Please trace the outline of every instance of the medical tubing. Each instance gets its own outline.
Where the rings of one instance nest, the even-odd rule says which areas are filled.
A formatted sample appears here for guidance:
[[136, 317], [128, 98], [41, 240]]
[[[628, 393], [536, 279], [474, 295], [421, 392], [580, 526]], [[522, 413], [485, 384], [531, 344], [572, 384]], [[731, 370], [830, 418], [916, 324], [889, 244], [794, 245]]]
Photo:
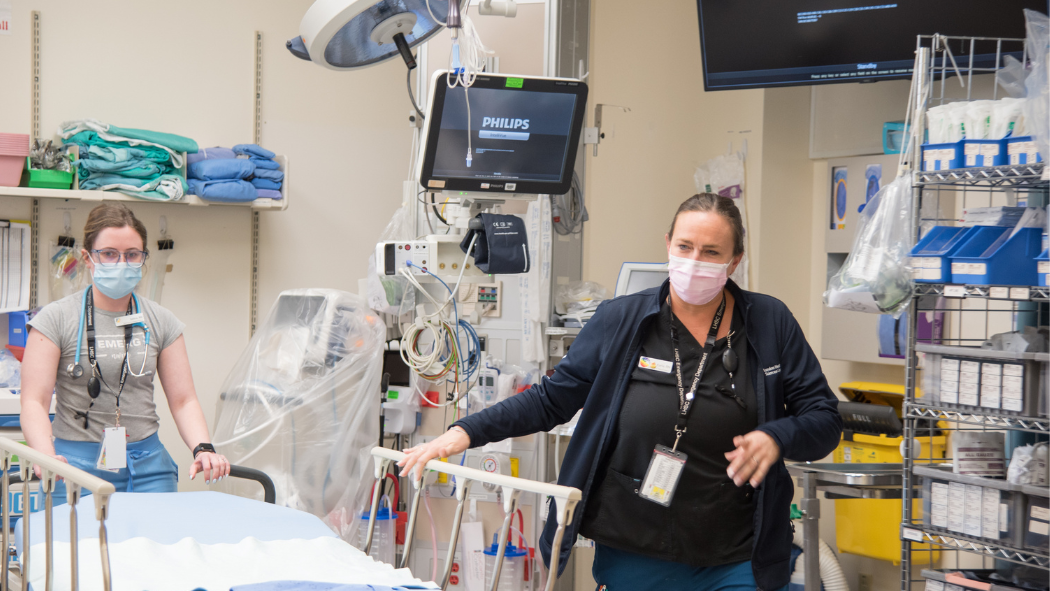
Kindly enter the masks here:
[[[443, 27], [446, 26], [446, 23], [439, 20], [434, 14], [431, 9], [430, 4], [430, 0], [426, 0], [426, 5], [428, 12], [435, 23], [439, 24]], [[451, 2], [455, 0], [447, 0]]]
[[408, 70], [407, 75], [407, 88], [409, 97], [413, 107], [417, 113], [420, 118], [420, 124], [425, 120], [425, 116], [418, 106], [415, 99], [411, 84], [411, 77], [413, 70]]
[[[850, 591], [849, 585], [836, 555], [824, 540], [819, 539], [819, 571], [822, 584], [825, 591]], [[804, 543], [802, 528], [795, 528], [794, 537], [794, 544], [802, 548]], [[796, 560], [796, 564], [803, 564], [801, 556]]]

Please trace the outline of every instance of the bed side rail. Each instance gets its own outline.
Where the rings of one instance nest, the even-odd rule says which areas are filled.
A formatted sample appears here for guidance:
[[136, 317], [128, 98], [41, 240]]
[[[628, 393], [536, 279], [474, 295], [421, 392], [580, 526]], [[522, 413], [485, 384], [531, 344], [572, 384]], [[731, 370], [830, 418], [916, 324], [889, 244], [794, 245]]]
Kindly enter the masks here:
[[263, 472], [258, 470], [241, 466], [231, 464], [229, 476], [235, 478], [257, 481], [262, 487], [264, 492], [264, 502], [271, 504], [275, 504], [276, 496], [275, 486], [271, 478]]
[[[111, 591], [112, 585], [106, 526], [110, 497], [116, 490], [111, 483], [10, 439], [0, 437], [0, 499], [2, 503], [2, 546], [5, 554], [10, 545], [10, 535], [8, 525], [10, 518], [9, 492], [11, 483], [9, 472], [13, 462], [13, 456], [18, 456], [19, 475], [22, 482], [27, 483], [32, 479], [34, 465], [41, 468], [40, 488], [45, 500], [44, 516], [45, 522], [45, 591], [49, 591], [54, 587], [52, 513], [54, 488], [59, 476], [65, 480], [70, 511], [71, 590], [78, 591], [77, 523], [76, 510], [82, 488], [91, 491], [100, 528], [99, 538], [104, 591]], [[30, 518], [28, 488], [24, 494], [22, 525], [23, 529], [22, 591], [27, 591], [30, 556]], [[9, 562], [4, 555], [0, 569], [0, 590], [8, 591]]]
[[[556, 509], [557, 528], [554, 537], [549, 576], [545, 591], [551, 591], [557, 578], [560, 555], [559, 549], [565, 532], [566, 525], [571, 521], [576, 504], [581, 500], [581, 493], [579, 489], [492, 473], [431, 459], [425, 466], [427, 470], [452, 475], [457, 478], [456, 494], [457, 502], [441, 586], [444, 590], [448, 586], [465, 504], [472, 483], [477, 482], [501, 487], [505, 518], [499, 534], [496, 564], [490, 584], [491, 591], [496, 591], [508, 539], [511, 522], [521, 493], [535, 493], [553, 499]], [[405, 536], [405, 546], [400, 568], [408, 566], [423, 487], [420, 482], [414, 481], [414, 494]], [[391, 464], [399, 461], [406, 456], [401, 452], [381, 447], [374, 447], [371, 452], [375, 463], [375, 475], [378, 480], [389, 470]], [[376, 485], [373, 489], [367, 537], [364, 552], [369, 553], [372, 544], [381, 487]]]

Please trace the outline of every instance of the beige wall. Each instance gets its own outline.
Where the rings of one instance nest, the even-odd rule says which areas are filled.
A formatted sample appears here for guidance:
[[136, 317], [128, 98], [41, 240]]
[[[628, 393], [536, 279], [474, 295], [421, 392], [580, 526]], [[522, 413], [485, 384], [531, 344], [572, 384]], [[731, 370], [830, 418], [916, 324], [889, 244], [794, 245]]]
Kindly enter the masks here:
[[[749, 153], [747, 177], [753, 235], [761, 234], [758, 189], [762, 148], [763, 90], [704, 93], [695, 2], [684, 0], [659, 0], [645, 5], [625, 2], [592, 2], [589, 126], [593, 121], [593, 104], [600, 103], [630, 107], [630, 114], [611, 109], [604, 111], [602, 130], [606, 136], [587, 165], [587, 205], [591, 220], [584, 232], [584, 277], [613, 289], [622, 261], [666, 261], [665, 234], [678, 203], [696, 192], [693, 176], [697, 164], [726, 152], [729, 142], [739, 151], [742, 139], [747, 139]], [[758, 260], [759, 246], [752, 244], [752, 261]]]

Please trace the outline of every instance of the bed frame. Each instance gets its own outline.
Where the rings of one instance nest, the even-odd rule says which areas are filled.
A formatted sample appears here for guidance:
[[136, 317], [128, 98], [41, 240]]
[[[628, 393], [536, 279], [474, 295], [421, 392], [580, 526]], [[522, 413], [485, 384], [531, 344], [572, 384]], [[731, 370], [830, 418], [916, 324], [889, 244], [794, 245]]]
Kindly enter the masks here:
[[[503, 507], [505, 517], [499, 534], [496, 564], [490, 586], [491, 591], [496, 591], [498, 584], [508, 539], [512, 518], [522, 492], [536, 493], [553, 499], [556, 509], [557, 528], [555, 534], [546, 591], [551, 591], [558, 576], [561, 543], [565, 532], [565, 527], [572, 519], [575, 506], [581, 499], [581, 493], [578, 489], [496, 474], [437, 460], [431, 460], [424, 467], [428, 470], [455, 476], [457, 480], [456, 492], [457, 504], [441, 585], [442, 590], [447, 589], [452, 571], [452, 566], [465, 505], [471, 485], [476, 482], [501, 486]], [[414, 540], [414, 534], [421, 497], [424, 488], [419, 481], [414, 481], [414, 494], [408, 518], [403, 555], [399, 566], [404, 569], [408, 564]], [[371, 452], [375, 463], [375, 476], [377, 480], [384, 477], [392, 465], [405, 457], [404, 453], [381, 447], [374, 447]], [[373, 490], [365, 553], [369, 553], [373, 539], [376, 517], [380, 500], [381, 486], [374, 486]]]
[[[106, 519], [108, 515], [110, 496], [116, 492], [112, 484], [86, 472], [13, 440], [0, 437], [0, 504], [2, 508], [2, 552], [0, 570], [0, 591], [9, 591], [9, 583], [10, 513], [9, 493], [11, 484], [20, 482], [27, 483], [34, 479], [34, 466], [41, 467], [40, 490], [44, 496], [45, 542], [45, 589], [40, 591], [51, 591], [53, 587], [53, 494], [58, 477], [65, 479], [70, 513], [70, 540], [78, 540], [77, 523], [77, 507], [83, 488], [91, 492], [99, 525], [99, 538], [104, 591], [112, 591], [112, 582], [107, 537]], [[21, 591], [28, 591], [28, 576], [30, 560], [30, 512], [25, 510], [31, 506], [28, 487], [23, 490], [23, 561], [21, 567]], [[232, 465], [230, 476], [257, 481], [263, 486], [265, 502], [273, 504], [275, 500], [275, 488], [268, 476], [257, 470]], [[78, 543], [71, 543], [71, 590], [78, 591]], [[14, 461], [12, 456], [17, 456], [19, 473], [13, 476], [9, 471]]]

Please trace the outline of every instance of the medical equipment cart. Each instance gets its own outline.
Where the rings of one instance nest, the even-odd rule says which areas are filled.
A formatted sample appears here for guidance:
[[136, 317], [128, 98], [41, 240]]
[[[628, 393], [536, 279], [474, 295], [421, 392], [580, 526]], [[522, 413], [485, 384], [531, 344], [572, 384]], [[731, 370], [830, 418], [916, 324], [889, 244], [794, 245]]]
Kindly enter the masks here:
[[[951, 442], [964, 437], [1005, 438], [1003, 454], [1009, 454], [1013, 446], [1045, 440], [1050, 424], [1038, 398], [1047, 396], [1046, 370], [1050, 353], [996, 350], [992, 336], [1047, 325], [1050, 291], [1046, 286], [984, 282], [952, 283], [951, 276], [942, 281], [916, 282], [908, 314], [910, 325], [907, 344], [902, 487], [904, 499], [901, 532], [901, 590], [909, 591], [915, 583], [925, 583], [927, 589], [942, 587], [951, 570], [993, 569], [1008, 582], [1013, 576], [1046, 582], [1050, 561], [1041, 522], [1030, 517], [1044, 513], [1050, 490], [1046, 485], [1015, 485], [1005, 480], [1008, 457], [990, 463], [988, 475], [958, 475], [945, 463], [916, 457], [920, 442], [931, 439], [942, 424]], [[956, 226], [964, 208], [1008, 206], [1046, 206], [1048, 179], [1043, 163], [921, 171], [921, 150], [913, 135], [908, 157], [913, 181], [914, 210], [912, 226], [916, 243], [935, 227]], [[994, 54], [998, 65], [1004, 52], [1024, 52], [1024, 40], [919, 36], [910, 100], [912, 127], [922, 131], [926, 109], [952, 100], [998, 99], [998, 69], [973, 67], [973, 55]], [[915, 329], [921, 314], [944, 313], [944, 330], [940, 339], [917, 340]], [[1016, 257], [995, 264], [1034, 270], [1035, 261]], [[920, 516], [913, 508], [912, 500], [921, 496], [927, 510]], [[990, 96], [976, 96], [982, 87]], [[968, 266], [962, 274], [975, 272]]]

